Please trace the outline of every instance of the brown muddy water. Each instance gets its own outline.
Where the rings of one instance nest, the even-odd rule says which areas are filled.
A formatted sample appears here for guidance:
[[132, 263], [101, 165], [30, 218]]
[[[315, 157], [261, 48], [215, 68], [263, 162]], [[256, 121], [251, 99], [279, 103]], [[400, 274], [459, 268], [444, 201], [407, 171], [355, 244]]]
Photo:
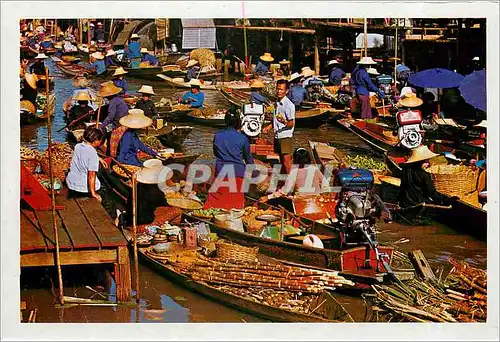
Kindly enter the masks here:
[[[27, 302], [27, 309], [22, 312], [25, 322], [28, 318], [30, 311], [36, 309], [38, 322], [183, 322], [265, 322], [262, 319], [248, 315], [186, 290], [164, 278], [159, 274], [144, 266], [139, 265], [140, 277], [141, 300], [139, 306], [97, 307], [80, 306], [60, 308], [56, 307], [54, 297], [57, 286], [57, 278], [54, 269], [26, 269], [21, 272], [21, 300]], [[464, 259], [478, 267], [486, 269], [487, 243], [470, 236], [460, 233], [449, 227], [435, 223], [424, 226], [410, 226], [394, 223], [377, 225], [380, 243], [390, 244], [405, 239], [410, 241], [394, 245], [406, 253], [414, 249], [422, 249], [433, 269], [442, 268], [447, 272], [450, 268], [446, 260], [448, 256], [458, 259]], [[63, 267], [63, 277], [65, 281], [65, 295], [89, 298], [94, 293], [85, 286], [101, 290], [107, 299], [114, 300], [114, 284], [106, 268], [76, 267]], [[376, 156], [364, 142], [349, 132], [332, 125], [326, 125], [316, 129], [297, 129], [295, 135], [296, 147], [308, 147], [308, 140], [328, 142], [347, 153]], [[61, 107], [66, 98], [74, 92], [71, 80], [67, 78], [49, 60], [50, 73], [57, 76], [55, 87], [57, 103], [56, 114], [53, 123], [53, 141], [66, 142], [65, 131], [58, 132], [65, 124]], [[197, 162], [213, 164], [212, 141], [216, 128], [194, 125], [190, 122], [195, 128], [185, 141], [184, 152], [202, 154]], [[47, 147], [47, 128], [42, 124], [21, 127], [21, 144], [44, 151]], [[162, 97], [175, 99], [182, 95], [183, 90], [168, 88], [160, 81], [154, 82], [129, 79], [129, 92], [136, 92], [143, 83], [153, 85], [157, 101]], [[357, 321], [363, 321], [365, 314], [365, 307], [361, 297], [345, 294], [338, 294], [337, 298]], [[215, 91], [205, 91], [206, 104], [220, 108], [226, 108], [230, 105]], [[96, 294], [95, 299], [103, 299]]]

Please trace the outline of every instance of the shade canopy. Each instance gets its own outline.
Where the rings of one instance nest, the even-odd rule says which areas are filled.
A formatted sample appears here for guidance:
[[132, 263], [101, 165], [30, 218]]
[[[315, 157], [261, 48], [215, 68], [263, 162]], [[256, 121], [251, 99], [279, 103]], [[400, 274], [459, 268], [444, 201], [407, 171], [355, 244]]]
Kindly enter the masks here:
[[461, 83], [459, 87], [460, 93], [467, 103], [478, 109], [482, 111], [486, 111], [486, 73], [484, 69], [479, 71], [476, 71], [466, 76]]
[[408, 81], [411, 84], [418, 87], [427, 88], [450, 88], [459, 87], [464, 78], [464, 76], [451, 70], [439, 68], [430, 69], [415, 73], [410, 75]]

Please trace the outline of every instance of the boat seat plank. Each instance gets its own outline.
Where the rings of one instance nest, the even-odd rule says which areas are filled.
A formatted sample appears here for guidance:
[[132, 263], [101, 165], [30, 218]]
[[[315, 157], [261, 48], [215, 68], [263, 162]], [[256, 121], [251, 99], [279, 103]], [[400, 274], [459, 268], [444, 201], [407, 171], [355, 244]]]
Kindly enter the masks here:
[[[36, 214], [40, 227], [46, 236], [50, 239], [55, 242], [52, 215], [52, 210], [46, 211], [37, 211]], [[72, 249], [73, 247], [71, 240], [63, 226], [61, 218], [56, 214], [57, 227], [58, 231], [59, 245], [60, 249]], [[54, 248], [54, 246], [49, 246], [50, 248]]]
[[76, 249], [93, 248], [100, 248], [102, 247], [93, 230], [85, 218], [84, 218], [81, 210], [74, 199], [70, 199], [66, 198], [65, 200], [61, 200], [59, 204], [64, 205], [65, 209], [58, 211], [71, 238]]
[[31, 222], [21, 210], [20, 217], [21, 232], [20, 239], [20, 252], [47, 250], [47, 246], [44, 238], [42, 234], [32, 222]]
[[89, 198], [78, 198], [76, 200], [82, 211], [94, 229], [97, 236], [103, 247], [108, 247], [127, 246], [127, 242], [121, 232], [113, 223], [107, 212], [105, 210], [97, 200]]

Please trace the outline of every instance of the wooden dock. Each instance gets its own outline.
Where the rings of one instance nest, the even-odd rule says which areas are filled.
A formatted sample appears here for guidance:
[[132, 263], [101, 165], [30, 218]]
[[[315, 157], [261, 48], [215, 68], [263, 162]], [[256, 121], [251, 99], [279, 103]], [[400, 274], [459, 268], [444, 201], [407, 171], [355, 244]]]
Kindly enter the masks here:
[[[131, 276], [128, 246], [127, 241], [120, 230], [113, 224], [107, 213], [97, 200], [90, 198], [69, 199], [66, 195], [58, 195], [56, 199], [56, 204], [65, 208], [57, 211], [57, 221], [60, 251], [60, 257], [61, 265], [113, 264], [117, 290], [117, 299], [121, 302], [131, 301]], [[20, 214], [21, 238], [20, 254], [21, 252], [21, 267], [46, 267], [55, 265], [55, 244], [52, 211], [38, 211], [22, 209]]]

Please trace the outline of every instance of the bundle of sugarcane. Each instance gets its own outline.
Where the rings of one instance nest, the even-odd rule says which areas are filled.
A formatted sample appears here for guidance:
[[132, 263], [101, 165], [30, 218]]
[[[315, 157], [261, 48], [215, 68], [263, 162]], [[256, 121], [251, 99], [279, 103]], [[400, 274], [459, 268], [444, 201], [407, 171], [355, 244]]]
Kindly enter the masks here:
[[333, 289], [338, 286], [349, 285], [355, 284], [347, 280], [335, 271], [324, 271], [288, 266], [277, 263], [247, 262], [232, 261], [230, 262], [220, 262], [207, 258], [196, 260], [189, 272], [194, 280], [201, 280], [212, 284], [229, 285], [239, 287], [256, 287], [286, 290], [295, 292], [312, 293], [318, 293], [324, 290]]

